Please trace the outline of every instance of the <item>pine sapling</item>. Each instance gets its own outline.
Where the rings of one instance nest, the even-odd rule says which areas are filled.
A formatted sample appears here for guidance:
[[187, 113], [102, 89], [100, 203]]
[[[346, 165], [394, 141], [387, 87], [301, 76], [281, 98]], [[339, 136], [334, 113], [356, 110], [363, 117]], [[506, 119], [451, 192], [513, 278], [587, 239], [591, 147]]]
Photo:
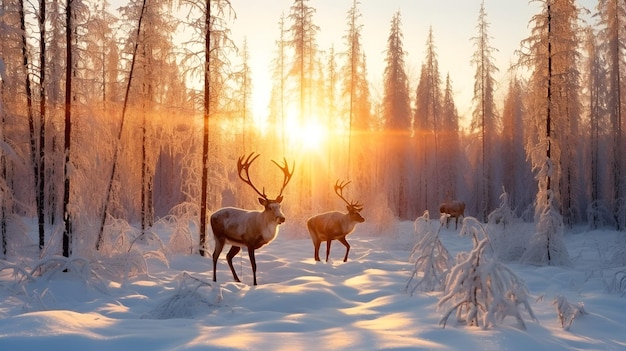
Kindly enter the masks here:
[[[419, 288], [424, 291], [433, 291], [441, 289], [445, 280], [445, 274], [451, 266], [451, 261], [448, 252], [439, 239], [441, 225], [440, 223], [435, 231], [434, 227], [436, 224], [429, 219], [429, 212], [425, 211], [423, 216], [417, 218], [414, 224], [414, 230], [415, 236], [420, 239], [414, 246], [410, 256], [409, 261], [414, 262], [412, 274], [404, 290], [412, 294]], [[414, 284], [413, 280], [417, 277], [418, 273], [423, 273], [422, 278]]]
[[522, 305], [533, 320], [537, 320], [527, 300], [528, 291], [524, 282], [516, 276], [514, 272], [500, 262], [493, 256], [485, 230], [475, 218], [468, 217], [464, 220], [461, 235], [471, 235], [473, 242], [473, 248], [469, 253], [463, 252], [458, 255], [456, 263], [450, 270], [446, 278], [443, 295], [438, 303], [438, 308], [445, 308], [443, 316], [439, 322], [444, 328], [451, 313], [456, 312], [457, 320], [471, 326], [477, 326], [487, 328], [503, 321], [506, 316], [512, 316], [516, 318], [521, 329], [526, 329], [518, 306]]

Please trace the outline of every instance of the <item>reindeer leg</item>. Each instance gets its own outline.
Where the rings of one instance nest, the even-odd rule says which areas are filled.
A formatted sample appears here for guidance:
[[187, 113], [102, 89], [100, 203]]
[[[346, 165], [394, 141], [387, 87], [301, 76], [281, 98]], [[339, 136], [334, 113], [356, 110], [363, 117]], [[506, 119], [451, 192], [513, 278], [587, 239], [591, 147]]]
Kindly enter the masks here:
[[217, 261], [222, 250], [226, 239], [222, 238], [221, 239], [216, 237], [215, 240], [215, 246], [214, 251], [212, 256], [213, 266], [213, 281], [216, 282], [216, 269]]
[[227, 261], [232, 273], [233, 277], [236, 282], [240, 282], [240, 279], [239, 279], [233, 266], [232, 260], [237, 254], [240, 250], [240, 247], [236, 246], [233, 245], [227, 254]]
[[330, 249], [331, 245], [332, 239], [328, 239], [327, 241], [326, 256], [326, 262], [328, 262]]
[[350, 251], [350, 246], [345, 237], [341, 237], [343, 238], [339, 238], [338, 241], [342, 243], [346, 248], [346, 251], [345, 256], [343, 261], [346, 262], [348, 257], [349, 249]]
[[315, 242], [314, 243], [314, 257], [315, 261], [320, 261], [319, 252], [321, 242], [317, 241]]
[[250, 259], [253, 275], [253, 285], [257, 286], [257, 282], [256, 273], [257, 267], [255, 257], [255, 249], [252, 247], [248, 247], [249, 259]]

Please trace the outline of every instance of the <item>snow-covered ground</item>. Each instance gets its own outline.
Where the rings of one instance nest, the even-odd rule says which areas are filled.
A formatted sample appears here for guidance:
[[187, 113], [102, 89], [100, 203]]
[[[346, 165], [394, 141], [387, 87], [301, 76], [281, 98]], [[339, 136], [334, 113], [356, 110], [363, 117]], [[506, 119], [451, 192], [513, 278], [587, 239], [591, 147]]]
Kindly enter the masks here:
[[[566, 232], [565, 241], [574, 266], [560, 267], [507, 264], [526, 284], [531, 295], [529, 300], [538, 322], [524, 315], [526, 330], [519, 329], [516, 319], [509, 317], [495, 327], [484, 329], [464, 325], [451, 318], [444, 329], [439, 323], [443, 312], [436, 307], [442, 292], [416, 292], [412, 295], [404, 292], [413, 267], [408, 259], [415, 241], [412, 222], [400, 222], [396, 234], [387, 236], [368, 235], [367, 221], [347, 238], [352, 246], [348, 262], [342, 262], [345, 247], [334, 241], [329, 262], [314, 262], [310, 239], [281, 232], [275, 241], [257, 251], [259, 286], [253, 286], [251, 271], [246, 252], [234, 259], [242, 283], [234, 283], [223, 253], [218, 263], [218, 283], [213, 283], [211, 257], [179, 254], [146, 254], [147, 274], [132, 275], [127, 279], [116, 279], [111, 268], [93, 261], [72, 260], [68, 274], [54, 268], [27, 280], [35, 263], [26, 260], [20, 265], [29, 267], [22, 273], [12, 263], [3, 262], [0, 274], [0, 350], [238, 350], [402, 350], [626, 350], [626, 297], [606, 288], [616, 273], [626, 267], [608, 267], [603, 263], [623, 233], [606, 230], [590, 232], [580, 228]], [[561, 327], [553, 300], [558, 295], [575, 305], [582, 301], [586, 314], [577, 316], [568, 330]], [[443, 229], [439, 237], [452, 256], [472, 248], [471, 238], [459, 236], [459, 230]], [[169, 241], [169, 233], [161, 230], [158, 234], [165, 244]]]

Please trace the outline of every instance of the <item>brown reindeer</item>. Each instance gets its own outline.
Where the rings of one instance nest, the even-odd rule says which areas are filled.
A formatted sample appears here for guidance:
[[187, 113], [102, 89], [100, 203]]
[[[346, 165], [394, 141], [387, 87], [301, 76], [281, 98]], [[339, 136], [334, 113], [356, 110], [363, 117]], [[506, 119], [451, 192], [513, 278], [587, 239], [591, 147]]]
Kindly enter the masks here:
[[243, 161], [244, 155], [238, 159], [238, 172], [240, 179], [250, 186], [259, 196], [258, 201], [264, 207], [263, 211], [251, 211], [239, 208], [227, 207], [220, 209], [211, 215], [210, 220], [215, 240], [215, 247], [212, 258], [213, 262], [213, 281], [216, 281], [216, 267], [218, 258], [225, 244], [230, 244], [231, 247], [227, 254], [227, 261], [235, 281], [240, 282], [233, 266], [232, 259], [242, 248], [247, 248], [253, 272], [253, 284], [257, 286], [255, 251], [275, 239], [278, 232], [278, 225], [284, 223], [285, 217], [281, 210], [281, 203], [283, 199], [282, 193], [293, 174], [293, 165], [291, 172], [285, 159], [283, 166], [272, 160], [282, 171], [284, 175], [283, 185], [278, 196], [273, 200], [268, 198], [265, 192], [261, 193], [253, 184], [249, 176], [249, 167], [260, 155], [253, 156], [253, 152]]
[[363, 208], [361, 204], [353, 202], [348, 202], [342, 195], [343, 188], [351, 182], [346, 183], [337, 181], [334, 187], [335, 192], [347, 205], [347, 213], [343, 213], [335, 211], [323, 213], [312, 217], [307, 220], [307, 226], [314, 245], [314, 257], [316, 261], [320, 261], [319, 252], [321, 242], [326, 241], [326, 262], [328, 262], [329, 254], [332, 240], [338, 240], [346, 247], [346, 251], [343, 262], [347, 261], [350, 246], [345, 237], [353, 231], [357, 223], [361, 223], [365, 221], [360, 212]]
[[450, 218], [455, 218], [455, 229], [459, 228], [458, 227], [458, 223], [459, 217], [463, 216], [464, 218], [465, 202], [455, 200], [451, 202], [442, 203], [440, 206], [440, 212], [442, 216], [445, 216], [446, 222], [446, 229], [448, 226]]

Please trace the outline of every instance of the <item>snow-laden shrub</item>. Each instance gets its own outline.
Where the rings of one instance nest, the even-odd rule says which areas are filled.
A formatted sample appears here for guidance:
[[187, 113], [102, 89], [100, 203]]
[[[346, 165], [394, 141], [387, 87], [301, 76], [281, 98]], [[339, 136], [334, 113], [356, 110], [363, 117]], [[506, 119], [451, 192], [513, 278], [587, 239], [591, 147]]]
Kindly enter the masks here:
[[[185, 215], [175, 215], [171, 213], [159, 219], [155, 222], [153, 228], [158, 228], [157, 230], [162, 230], [170, 234], [169, 241], [167, 245], [167, 249], [169, 253], [188, 254], [192, 254], [198, 250], [194, 241], [194, 233], [192, 233], [192, 227], [193, 219]], [[207, 235], [208, 237], [212, 237], [212, 235]]]
[[220, 305], [223, 299], [221, 288], [217, 285], [214, 285], [209, 282], [196, 278], [185, 272], [178, 276], [179, 284], [173, 295], [163, 301], [154, 309], [141, 317], [145, 319], [161, 319], [184, 318], [191, 318], [200, 313], [206, 313], [208, 308]]
[[556, 295], [553, 301], [553, 305], [555, 305], [557, 313], [557, 316], [562, 328], [568, 330], [571, 326], [573, 322], [577, 315], [582, 315], [586, 314], [583, 303], [581, 302], [574, 304], [570, 303], [566, 298], [560, 295]]
[[500, 204], [498, 208], [497, 208], [488, 215], [488, 223], [491, 225], [502, 225], [502, 227], [506, 229], [507, 226], [520, 220], [515, 216], [514, 211], [510, 207], [510, 202], [508, 194], [503, 187], [502, 193], [499, 198], [500, 200]]
[[596, 200], [588, 205], [586, 209], [586, 217], [587, 215], [589, 229], [592, 230], [596, 229], [610, 225], [615, 225], [615, 221], [612, 217], [611, 212], [607, 207], [605, 202], [600, 200]]
[[612, 280], [607, 286], [607, 291], [610, 293], [619, 293], [622, 297], [626, 295], [626, 270], [620, 270], [615, 273]]
[[118, 280], [125, 281], [131, 277], [148, 274], [148, 267], [147, 260], [154, 259], [163, 263], [167, 266], [169, 262], [165, 254], [165, 247], [159, 237], [153, 232], [149, 230], [142, 233], [139, 229], [135, 228], [123, 219], [111, 220], [111, 224], [107, 225], [100, 250], [102, 257], [96, 262], [100, 265], [99, 270], [111, 280]]
[[488, 234], [492, 248], [499, 259], [505, 262], [519, 261], [525, 250], [529, 239], [528, 233], [525, 229], [526, 224], [518, 218], [510, 207], [510, 203], [508, 194], [503, 188], [503, 192], [500, 196], [500, 206], [493, 211], [488, 216], [488, 222], [485, 230]]
[[[430, 220], [428, 211], [425, 211], [423, 216], [417, 218], [414, 223], [414, 232], [417, 242], [414, 246], [409, 258], [409, 261], [414, 263], [412, 274], [407, 283], [405, 291], [413, 294], [418, 288], [424, 291], [435, 291], [441, 289], [445, 278], [445, 274], [451, 266], [451, 260], [448, 252], [439, 239], [441, 224]], [[421, 279], [417, 280], [418, 273], [423, 273]]]
[[563, 239], [564, 231], [564, 227], [562, 217], [554, 207], [553, 202], [554, 192], [546, 190], [547, 202], [541, 206], [537, 205], [538, 217], [536, 225], [536, 233], [532, 236], [528, 246], [521, 259], [522, 263], [537, 265], [570, 265], [569, 253]]
[[517, 277], [513, 271], [499, 262], [492, 254], [488, 238], [483, 227], [475, 218], [467, 217], [463, 222], [461, 236], [472, 236], [473, 248], [470, 253], [464, 252], [457, 254], [456, 263], [450, 270], [446, 278], [443, 295], [438, 302], [438, 307], [445, 310], [439, 323], [444, 327], [452, 313], [456, 312], [457, 320], [471, 326], [477, 326], [487, 328], [502, 322], [506, 316], [512, 316], [516, 318], [520, 328], [525, 329], [525, 325], [519, 308], [521, 304], [532, 319], [537, 320], [528, 302], [528, 291], [524, 281]]

